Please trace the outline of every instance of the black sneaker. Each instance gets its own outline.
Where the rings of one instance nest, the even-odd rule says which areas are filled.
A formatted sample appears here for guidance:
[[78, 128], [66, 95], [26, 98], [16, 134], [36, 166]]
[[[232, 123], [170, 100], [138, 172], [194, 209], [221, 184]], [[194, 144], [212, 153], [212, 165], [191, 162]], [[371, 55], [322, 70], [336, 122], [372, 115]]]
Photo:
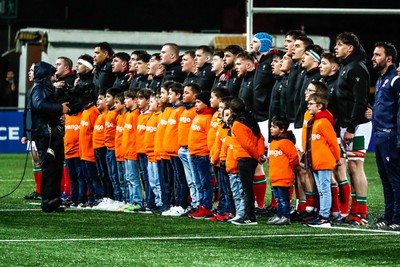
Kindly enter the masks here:
[[241, 218], [237, 220], [234, 220], [230, 223], [237, 225], [251, 226], [256, 225], [258, 224], [255, 218], [254, 219], [246, 218]]
[[387, 227], [391, 224], [389, 222], [382, 217], [380, 218], [373, 224], [368, 227], [372, 229], [384, 230], [383, 228]]
[[400, 224], [389, 224], [391, 225], [384, 226], [380, 228], [380, 230], [384, 230], [395, 231], [400, 231]]
[[29, 195], [24, 196], [24, 199], [29, 200], [42, 200], [41, 195], [38, 193], [34, 191], [35, 192], [33, 192]]
[[257, 207], [255, 207], [255, 214], [257, 215], [266, 216], [267, 212], [266, 213], [266, 209]]
[[319, 216], [313, 220], [308, 221], [305, 225], [309, 227], [326, 228], [330, 228], [331, 226], [331, 222], [330, 224], [329, 218], [325, 218], [321, 216]]
[[266, 214], [265, 215], [269, 217], [271, 217], [277, 214], [275, 213], [277, 212], [276, 207], [274, 207], [270, 205], [266, 207], [265, 210]]

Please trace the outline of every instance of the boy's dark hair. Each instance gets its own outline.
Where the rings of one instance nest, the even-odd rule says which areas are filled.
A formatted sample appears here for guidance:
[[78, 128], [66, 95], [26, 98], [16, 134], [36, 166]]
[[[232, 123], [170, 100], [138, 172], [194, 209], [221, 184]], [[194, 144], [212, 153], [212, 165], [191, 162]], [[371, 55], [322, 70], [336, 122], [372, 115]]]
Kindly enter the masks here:
[[184, 55], [188, 55], [192, 58], [194, 59], [195, 57], [195, 51], [193, 50], [188, 50], [184, 52]]
[[327, 95], [322, 94], [318, 93], [314, 93], [309, 96], [309, 101], [312, 100], [313, 100], [318, 104], [322, 104], [322, 106], [321, 110], [325, 110], [327, 108], [328, 104], [328, 100]]
[[326, 95], [324, 96], [328, 97], [328, 90], [326, 84], [320, 81], [311, 81], [310, 84], [313, 84], [315, 86], [316, 92], [314, 93], [317, 93], [321, 95]]
[[205, 45], [201, 45], [197, 47], [196, 50], [202, 50], [206, 55], [211, 57], [213, 54], [213, 49], [209, 46]]
[[239, 98], [235, 97], [230, 102], [229, 106], [232, 111], [232, 113], [236, 114], [240, 114], [245, 112], [246, 110], [246, 106], [243, 100]]
[[244, 60], [249, 60], [254, 63], [254, 57], [248, 52], [247, 51], [237, 54], [236, 59], [240, 58]]
[[162, 54], [158, 53], [155, 53], [150, 56], [155, 58], [155, 60], [160, 61], [161, 61], [161, 57], [159, 56]]
[[224, 56], [224, 52], [220, 50], [216, 50], [218, 51], [214, 51], [213, 56], [214, 57], [215, 56], [219, 56], [217, 57], [223, 58]]
[[165, 88], [167, 92], [169, 88], [174, 82], [175, 81], [169, 80], [165, 81], [161, 86], [161, 88]]
[[344, 43], [344, 44], [351, 45], [355, 48], [358, 48], [360, 45], [359, 39], [358, 38], [354, 33], [350, 32], [344, 32], [340, 34], [339, 34], [336, 39], [336, 42], [340, 41]]
[[87, 54], [84, 54], [80, 56], [79, 55], [78, 60], [81, 59], [82, 59], [88, 62], [92, 65], [94, 64], [93, 59], [93, 57]]
[[99, 47], [102, 51], [107, 51], [109, 57], [112, 57], [114, 54], [114, 50], [113, 50], [108, 42], [101, 42], [97, 44], [96, 43], [95, 47]]
[[191, 91], [196, 95], [201, 92], [201, 88], [199, 84], [195, 83], [188, 83], [190, 84], [186, 84], [185, 87], [190, 87]]
[[122, 91], [118, 88], [109, 88], [108, 90], [107, 88], [106, 94], [109, 94], [110, 95], [114, 98], [117, 94], [121, 92]]
[[396, 61], [397, 57], [397, 51], [395, 47], [392, 43], [386, 42], [376, 42], [374, 46], [376, 49], [376, 47], [380, 47], [384, 49], [385, 55], [386, 56], [391, 56], [392, 58], [392, 63]]
[[309, 46], [314, 44], [313, 40], [310, 38], [306, 36], [300, 36], [295, 40], [299, 40], [303, 42], [305, 48], [309, 47]]
[[145, 50], [136, 50], [132, 52], [131, 55], [135, 54], [135, 55], [139, 56], [143, 54], [147, 54], [147, 51]]
[[139, 55], [138, 54], [137, 61], [138, 61], [140, 60], [146, 63], [148, 63], [150, 61], [151, 57], [151, 55], [146, 53], [143, 54]]
[[286, 34], [285, 36], [291, 36], [295, 41], [298, 37], [302, 36], [306, 36], [306, 33], [304, 31], [298, 30], [289, 30]]
[[113, 57], [121, 59], [121, 61], [129, 62], [130, 58], [129, 54], [124, 52], [118, 52], [116, 53], [115, 53]]
[[137, 92], [141, 89], [137, 88], [133, 88], [129, 89], [125, 91], [124, 92], [124, 96], [128, 98], [133, 98], [131, 99], [137, 98]]
[[121, 92], [119, 93], [114, 96], [114, 100], [118, 100], [122, 103], [124, 103], [124, 98], [125, 100], [124, 94], [125, 93]]
[[310, 50], [316, 53], [320, 56], [321, 56], [324, 51], [322, 47], [318, 45], [312, 44], [307, 46], [306, 46], [305, 50], [308, 51], [306, 50]]
[[286, 52], [281, 50], [277, 50], [277, 52], [273, 54], [273, 58], [277, 58], [282, 59], [283, 57], [286, 53]]
[[242, 47], [238, 45], [228, 45], [224, 50], [224, 52], [229, 52], [235, 55], [238, 55], [240, 53], [244, 52], [244, 51]]
[[339, 63], [338, 59], [335, 55], [334, 53], [330, 52], [324, 52], [323, 54], [322, 52], [321, 59], [324, 58], [328, 60], [331, 64], [335, 64], [339, 65]]
[[180, 96], [180, 100], [182, 98], [183, 92], [183, 88], [184, 88], [182, 84], [178, 82], [173, 82], [168, 88], [168, 90], [170, 90], [175, 93], [178, 94], [179, 92]]
[[226, 87], [221, 86], [214, 88], [210, 91], [216, 95], [216, 97], [220, 99], [226, 97], [230, 95], [229, 91]]
[[144, 99], [149, 100], [151, 95], [152, 95], [153, 91], [153, 90], [146, 88], [144, 88], [137, 92], [137, 97], [140, 98], [146, 98]]
[[229, 108], [230, 104], [231, 101], [234, 97], [230, 95], [227, 95], [229, 96], [222, 97], [220, 102], [225, 104], [225, 108]]
[[271, 125], [273, 124], [281, 130], [282, 129], [286, 132], [289, 126], [289, 122], [290, 123], [287, 117], [283, 116], [275, 115], [271, 120]]

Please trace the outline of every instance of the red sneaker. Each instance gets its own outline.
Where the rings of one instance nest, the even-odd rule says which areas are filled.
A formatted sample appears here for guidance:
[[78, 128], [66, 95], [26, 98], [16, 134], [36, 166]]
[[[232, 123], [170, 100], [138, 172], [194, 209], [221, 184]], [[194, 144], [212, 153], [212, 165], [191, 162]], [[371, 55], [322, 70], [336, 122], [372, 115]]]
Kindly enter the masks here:
[[194, 214], [190, 217], [196, 219], [205, 219], [206, 217], [210, 217], [209, 218], [213, 216], [213, 212], [212, 211], [205, 208], [206, 207], [201, 207], [203, 208], [196, 214]]

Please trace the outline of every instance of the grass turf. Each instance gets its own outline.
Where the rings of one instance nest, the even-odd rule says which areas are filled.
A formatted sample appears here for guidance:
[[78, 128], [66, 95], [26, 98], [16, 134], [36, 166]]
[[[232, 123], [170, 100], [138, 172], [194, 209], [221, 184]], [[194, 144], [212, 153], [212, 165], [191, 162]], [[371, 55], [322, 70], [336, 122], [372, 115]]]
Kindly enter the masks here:
[[[400, 261], [399, 236], [392, 233], [371, 231], [364, 227], [319, 229], [305, 227], [299, 223], [294, 223], [290, 226], [280, 227], [266, 226], [266, 217], [259, 217], [257, 226], [243, 227], [209, 221], [166, 217], [150, 214], [127, 214], [115, 212], [70, 209], [63, 213], [42, 213], [39, 209], [38, 202], [22, 200], [23, 196], [30, 193], [34, 187], [31, 164], [29, 160], [25, 179], [18, 190], [6, 198], [0, 199], [0, 266], [7, 266], [154, 266], [341, 266], [351, 265], [376, 266], [380, 265], [395, 266]], [[10, 155], [2, 154], [0, 158], [0, 195], [6, 194], [18, 184], [25, 161], [25, 155]], [[373, 154], [369, 153], [366, 158], [365, 169], [369, 183], [369, 194], [368, 198], [370, 222], [374, 221], [383, 212], [383, 201], [382, 190], [374, 161]]]

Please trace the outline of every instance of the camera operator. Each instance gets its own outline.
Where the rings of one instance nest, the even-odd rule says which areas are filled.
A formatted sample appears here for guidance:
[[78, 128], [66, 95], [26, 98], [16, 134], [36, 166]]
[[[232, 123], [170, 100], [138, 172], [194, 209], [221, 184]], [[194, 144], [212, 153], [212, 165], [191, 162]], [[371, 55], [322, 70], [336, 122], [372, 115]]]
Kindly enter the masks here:
[[67, 106], [68, 102], [57, 103], [55, 96], [55, 91], [51, 79], [57, 70], [53, 66], [45, 62], [37, 62], [34, 67], [34, 85], [28, 100], [26, 120], [28, 139], [35, 141], [42, 169], [42, 175], [41, 188], [42, 200], [41, 207], [44, 212], [63, 211], [59, 206], [63, 202], [59, 197], [61, 188], [60, 187], [63, 169], [64, 155], [63, 134], [64, 136], [64, 125], [61, 119], [62, 115], [70, 111], [69, 107]]

